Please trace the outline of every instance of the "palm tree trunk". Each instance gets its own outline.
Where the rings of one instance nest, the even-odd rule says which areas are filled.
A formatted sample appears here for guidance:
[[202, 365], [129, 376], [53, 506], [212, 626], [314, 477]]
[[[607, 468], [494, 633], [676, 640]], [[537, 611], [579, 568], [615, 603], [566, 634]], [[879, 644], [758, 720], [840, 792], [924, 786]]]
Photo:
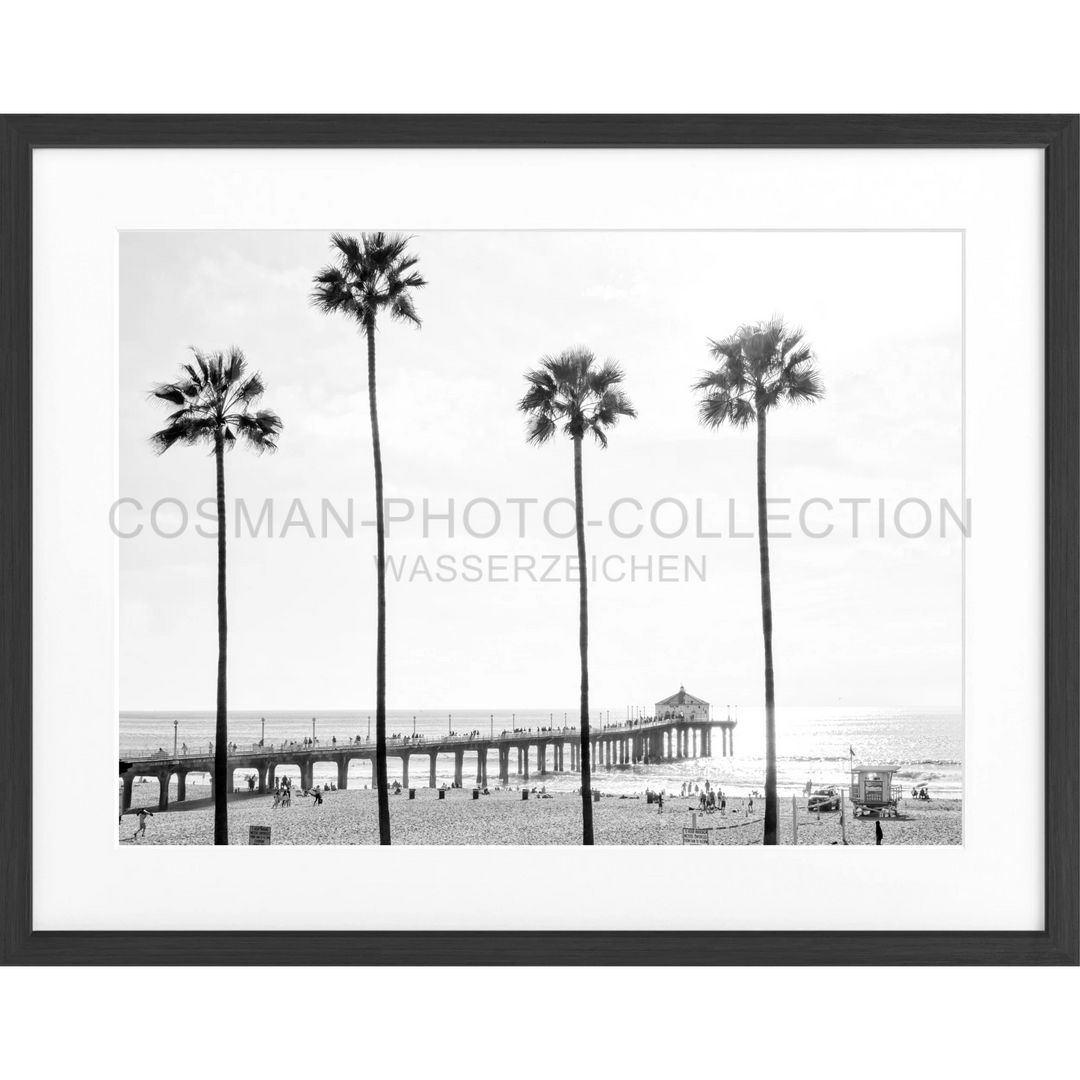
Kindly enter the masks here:
[[758, 528], [761, 586], [762, 622], [764, 644], [766, 725], [765, 730], [765, 792], [764, 845], [777, 845], [778, 808], [777, 797], [774, 681], [772, 646], [772, 609], [769, 550], [767, 526], [766, 475], [766, 411], [760, 400], [757, 405], [757, 473]]
[[375, 483], [377, 541], [377, 647], [376, 670], [376, 779], [378, 806], [379, 839], [380, 845], [391, 845], [387, 768], [386, 725], [386, 593], [383, 482], [381, 448], [378, 420], [376, 386], [375, 322], [373, 318], [365, 322], [367, 345], [369, 399]]
[[227, 610], [226, 587], [226, 522], [223, 435], [219, 432], [215, 441], [218, 532], [218, 643], [217, 703], [213, 786], [214, 816], [214, 845], [228, 845], [227, 798], [227, 744], [228, 738], [227, 715]]
[[582, 455], [582, 437], [574, 437], [574, 469], [576, 528], [579, 571], [579, 625], [581, 714], [580, 718], [581, 778], [581, 792], [583, 804], [583, 845], [593, 845], [593, 809], [591, 787], [589, 724], [588, 626], [588, 599], [583, 502]]

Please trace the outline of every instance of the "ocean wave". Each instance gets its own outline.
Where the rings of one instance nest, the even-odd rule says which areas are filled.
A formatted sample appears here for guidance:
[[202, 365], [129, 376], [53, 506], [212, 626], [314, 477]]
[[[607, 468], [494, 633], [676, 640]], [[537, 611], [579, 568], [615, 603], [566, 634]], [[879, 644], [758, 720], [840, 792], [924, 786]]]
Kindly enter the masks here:
[[956, 780], [956, 773], [947, 773], [930, 770], [906, 769], [899, 771], [896, 775], [896, 779], [911, 780], [918, 782], [927, 782], [941, 780]]
[[[909, 758], [888, 758], [875, 756], [873, 760], [875, 764], [890, 765], [957, 767], [962, 763], [958, 760], [950, 759], [923, 759], [913, 761]], [[777, 757], [777, 762], [813, 763], [833, 764], [841, 760], [846, 764], [849, 759], [848, 755], [841, 754], [831, 755], [818, 755], [781, 755]], [[859, 759], [854, 759], [854, 764], [859, 765]], [[758, 758], [751, 759], [746, 760], [763, 760]]]

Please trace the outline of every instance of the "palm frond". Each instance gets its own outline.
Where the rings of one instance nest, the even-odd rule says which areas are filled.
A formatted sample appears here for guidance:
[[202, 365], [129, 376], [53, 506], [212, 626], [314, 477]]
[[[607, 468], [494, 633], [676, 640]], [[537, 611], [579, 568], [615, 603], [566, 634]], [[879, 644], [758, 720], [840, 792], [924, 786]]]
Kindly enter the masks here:
[[814, 359], [814, 354], [811, 346], [805, 343], [797, 342], [791, 350], [785, 349], [784, 353], [785, 359], [784, 366], [784, 370], [788, 371]]
[[825, 387], [819, 371], [814, 367], [801, 366], [796, 369], [788, 371], [785, 376], [784, 385], [784, 392], [786, 397], [796, 404], [809, 404], [823, 398], [825, 394]]
[[526, 441], [531, 444], [542, 445], [551, 439], [556, 432], [556, 425], [554, 419], [546, 413], [538, 413], [529, 418], [526, 430]]
[[385, 275], [391, 271], [395, 265], [404, 255], [405, 249], [410, 238], [399, 234], [389, 234], [381, 232], [363, 234], [363, 245], [366, 258], [377, 271]]
[[708, 339], [710, 353], [714, 359], [721, 362], [739, 359], [742, 354], [742, 344], [740, 338], [737, 334], [724, 339]]
[[636, 410], [625, 393], [619, 389], [607, 389], [594, 406], [593, 418], [605, 427], [615, 426], [620, 417], [637, 417]]
[[604, 423], [600, 418], [598, 414], [595, 414], [589, 421], [587, 426], [588, 430], [602, 449], [606, 449], [608, 445], [608, 438], [604, 428]]
[[590, 368], [586, 374], [587, 385], [593, 394], [601, 396], [612, 387], [616, 386], [624, 380], [625, 376], [623, 371], [617, 362], [609, 359], [598, 367]]
[[726, 425], [742, 428], [746, 427], [756, 419], [756, 413], [753, 403], [745, 397], [735, 396], [721, 389], [705, 395], [699, 401], [699, 420], [707, 427], [715, 428]]
[[164, 383], [162, 384], [156, 384], [151, 388], [150, 396], [177, 406], [183, 406], [187, 399], [179, 384], [173, 383]]
[[782, 361], [787, 362], [794, 353], [801, 351], [810, 352], [810, 347], [803, 343], [804, 331], [797, 327], [789, 329], [785, 328], [785, 333], [780, 350]]
[[151, 435], [149, 441], [154, 452], [159, 455], [165, 452], [178, 442], [183, 441], [184, 436], [183, 427], [171, 425], [158, 431]]
[[237, 418], [235, 426], [237, 434], [255, 453], [272, 452], [277, 450], [277, 438], [283, 426], [281, 419], [272, 410], [261, 410], [254, 414], [246, 413]]
[[421, 327], [421, 320], [414, 308], [411, 297], [406, 292], [402, 292], [392, 300], [388, 306], [391, 318], [397, 321], [408, 322], [417, 327]]
[[246, 369], [246, 359], [241, 349], [232, 345], [222, 356], [223, 374], [223, 380], [226, 386], [234, 385], [243, 379]]
[[213, 442], [215, 426], [212, 417], [187, 414], [152, 435], [150, 441], [152, 448], [160, 455], [178, 443], [185, 445], [193, 445], [203, 442]]
[[773, 380], [763, 386], [755, 395], [755, 405], [759, 411], [766, 411], [775, 407], [784, 394], [784, 383], [780, 380]]
[[331, 246], [337, 249], [345, 269], [351, 269], [354, 275], [358, 273], [364, 259], [364, 251], [359, 241], [352, 237], [337, 232], [331, 235]]
[[233, 396], [233, 403], [251, 404], [258, 400], [265, 392], [265, 385], [261, 373], [256, 372], [241, 381], [234, 391]]
[[537, 383], [532, 383], [517, 405], [519, 410], [527, 413], [538, 412], [551, 412], [554, 406], [555, 394], [554, 388]]
[[190, 348], [195, 357], [196, 362], [201, 372], [202, 378], [199, 384], [203, 386], [210, 382], [210, 373], [209, 364], [205, 355], [199, 350], [194, 347]]

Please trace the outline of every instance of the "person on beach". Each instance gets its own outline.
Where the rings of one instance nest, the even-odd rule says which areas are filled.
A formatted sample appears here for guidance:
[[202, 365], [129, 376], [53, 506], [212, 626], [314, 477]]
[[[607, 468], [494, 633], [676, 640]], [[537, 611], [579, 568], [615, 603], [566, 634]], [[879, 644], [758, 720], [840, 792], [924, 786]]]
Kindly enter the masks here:
[[753, 797], [749, 797], [747, 812], [751, 816], [753, 813]]
[[323, 805], [323, 799], [321, 790], [316, 786], [312, 792], [314, 799], [312, 806], [312, 808]]
[[661, 791], [657, 796], [656, 800], [658, 804], [658, 813], [662, 813], [663, 809], [663, 794]]
[[726, 816], [726, 798], [721, 793], [720, 805], [720, 809], [722, 816]]
[[880, 821], [875, 821], [875, 827], [876, 845], [881, 846], [883, 839], [883, 832]]
[[273, 810], [280, 807], [282, 798], [280, 786], [275, 786], [274, 793], [274, 800], [272, 806]]
[[146, 834], [146, 822], [148, 817], [153, 816], [146, 808], [141, 808], [138, 813], [137, 819], [138, 823], [138, 827], [133, 836], [133, 841], [137, 840], [141, 834], [144, 838]]

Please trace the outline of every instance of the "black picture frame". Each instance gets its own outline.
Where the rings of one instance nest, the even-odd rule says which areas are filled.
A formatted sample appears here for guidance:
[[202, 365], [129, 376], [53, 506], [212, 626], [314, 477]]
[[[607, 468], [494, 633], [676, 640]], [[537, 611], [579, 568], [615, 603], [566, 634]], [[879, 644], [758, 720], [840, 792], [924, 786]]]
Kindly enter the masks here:
[[[0, 961], [7, 965], [183, 965], [268, 963], [290, 965], [819, 965], [1077, 965], [1080, 961], [1080, 744], [1078, 740], [1078, 535], [1080, 479], [1080, 118], [1075, 115], [13, 115], [0, 118], [0, 670], [0, 900]], [[32, 930], [32, 482], [32, 151], [45, 148], [377, 148], [1039, 148], [1045, 157], [1045, 929], [1037, 932], [255, 932], [45, 932]]]

